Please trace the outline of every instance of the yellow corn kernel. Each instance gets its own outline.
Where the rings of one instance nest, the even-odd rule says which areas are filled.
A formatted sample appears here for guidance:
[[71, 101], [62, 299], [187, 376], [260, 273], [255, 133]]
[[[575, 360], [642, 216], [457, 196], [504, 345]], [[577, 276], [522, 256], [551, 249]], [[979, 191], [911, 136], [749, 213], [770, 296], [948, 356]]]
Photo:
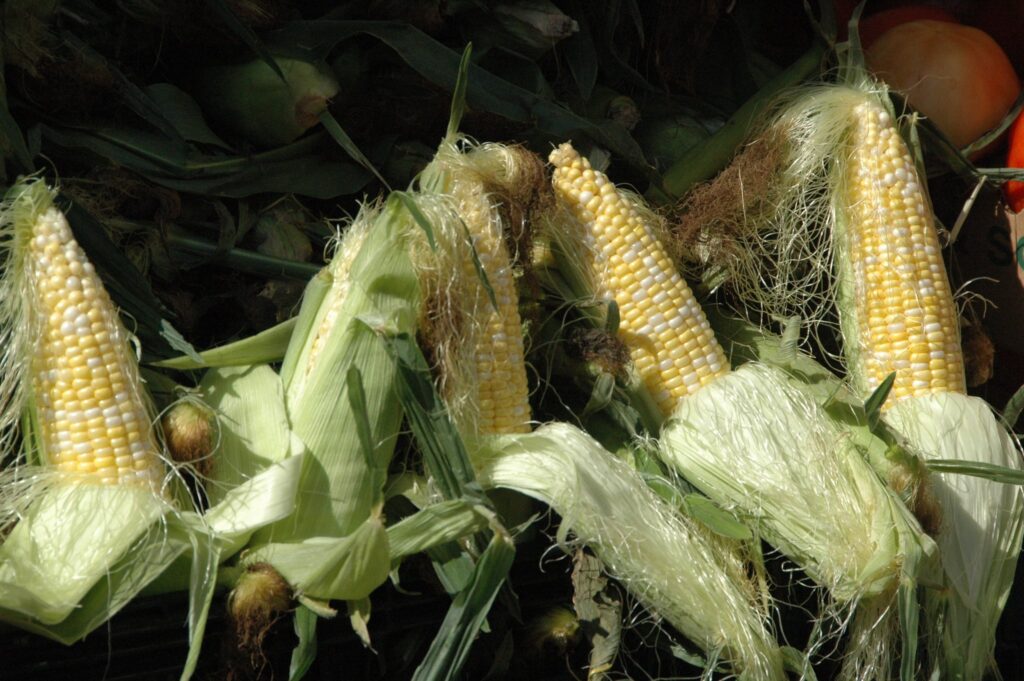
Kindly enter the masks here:
[[127, 337], [113, 304], [84, 252], [75, 240], [61, 211], [51, 207], [37, 218], [29, 244], [29, 278], [40, 309], [40, 328], [38, 351], [32, 361], [33, 391], [40, 408], [39, 426], [47, 460], [59, 470], [84, 474], [104, 483], [159, 485], [164, 470], [149, 425], [148, 409], [138, 390], [125, 390], [137, 370], [127, 345]]
[[845, 188], [848, 223], [845, 246], [852, 268], [859, 365], [867, 390], [872, 390], [894, 370], [896, 377], [888, 404], [901, 398], [947, 391], [964, 393], [966, 389], [958, 319], [932, 218], [912, 159], [889, 114], [878, 104], [868, 103], [857, 105]]
[[[501, 225], [481, 182], [475, 181], [454, 182], [451, 191], [458, 204], [458, 211], [469, 232], [481, 266], [493, 291], [497, 310], [481, 290], [479, 297], [480, 323], [474, 354], [478, 406], [477, 431], [485, 435], [530, 432], [530, 408], [521, 319], [517, 305], [518, 294]], [[478, 281], [479, 276], [472, 260], [461, 261], [464, 281]]]
[[728, 372], [730, 367], [700, 305], [661, 244], [652, 225], [646, 223], [634, 199], [618, 190], [603, 173], [592, 169], [587, 161], [567, 142], [554, 149], [549, 159], [554, 166], [553, 183], [556, 195], [570, 206], [587, 231], [583, 240], [590, 248], [586, 255], [600, 290], [595, 292], [599, 297], [616, 300], [620, 315], [619, 337], [629, 348], [633, 362], [646, 386], [665, 415], [671, 414], [679, 400]]

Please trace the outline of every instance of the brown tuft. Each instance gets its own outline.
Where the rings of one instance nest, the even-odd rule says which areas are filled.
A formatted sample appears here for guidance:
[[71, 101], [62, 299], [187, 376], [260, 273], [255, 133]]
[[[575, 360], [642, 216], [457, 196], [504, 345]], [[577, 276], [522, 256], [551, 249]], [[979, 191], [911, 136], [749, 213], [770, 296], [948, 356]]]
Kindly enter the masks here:
[[616, 337], [602, 329], [586, 328], [576, 328], [570, 334], [568, 341], [568, 348], [570, 353], [610, 374], [617, 376], [621, 374], [630, 361], [630, 354], [625, 344]]
[[521, 270], [527, 269], [532, 253], [533, 236], [531, 228], [537, 217], [545, 213], [554, 201], [553, 191], [547, 178], [545, 164], [538, 155], [522, 146], [509, 146], [509, 152], [515, 156], [515, 161], [509, 164], [510, 176], [503, 179], [501, 184], [488, 184], [486, 189], [497, 205], [503, 224], [507, 225], [506, 246], [515, 267]]
[[918, 520], [922, 528], [928, 535], [933, 537], [937, 536], [942, 524], [942, 509], [931, 490], [930, 479], [926, 470], [922, 465], [917, 472], [905, 464], [900, 464], [891, 470], [888, 477], [888, 486], [905, 501], [907, 507]]
[[967, 387], [974, 387], [984, 384], [992, 378], [995, 353], [995, 348], [993, 342], [983, 328], [976, 324], [971, 324], [962, 328], [962, 348], [964, 359]]
[[268, 563], [255, 563], [247, 567], [228, 598], [229, 617], [232, 625], [231, 638], [233, 648], [230, 656], [238, 661], [231, 666], [246, 665], [257, 675], [267, 662], [263, 647], [264, 639], [280, 616], [291, 608], [293, 596], [292, 589], [276, 569]]
[[161, 423], [168, 451], [174, 461], [191, 466], [200, 477], [207, 477], [212, 467], [211, 455], [215, 444], [215, 415], [211, 409], [196, 398], [188, 398], [175, 404], [164, 414]]
[[697, 262], [707, 265], [722, 265], [731, 258], [743, 240], [751, 217], [768, 207], [772, 187], [777, 180], [783, 161], [782, 141], [777, 135], [752, 141], [713, 181], [695, 187], [676, 207], [668, 221], [669, 247], [675, 257], [685, 262]]

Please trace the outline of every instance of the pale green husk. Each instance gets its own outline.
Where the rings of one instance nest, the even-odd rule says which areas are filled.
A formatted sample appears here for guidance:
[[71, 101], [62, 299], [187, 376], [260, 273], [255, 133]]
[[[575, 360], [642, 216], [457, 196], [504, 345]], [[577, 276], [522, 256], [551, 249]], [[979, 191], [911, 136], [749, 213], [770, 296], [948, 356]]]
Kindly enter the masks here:
[[640, 476], [585, 433], [567, 424], [546, 424], [531, 434], [495, 437], [476, 443], [475, 463], [482, 485], [510, 488], [545, 502], [562, 516], [560, 535], [563, 541], [570, 531], [579, 542], [591, 547], [607, 568], [642, 602], [714, 657], [721, 657], [744, 679], [784, 679], [780, 650], [768, 628], [769, 614], [762, 610], [763, 596], [745, 571], [745, 565], [728, 545], [711, 539], [648, 488]]
[[[256, 535], [245, 561], [271, 562], [301, 595], [322, 599], [362, 600], [386, 579], [390, 568], [389, 549], [382, 516], [383, 487], [401, 422], [401, 409], [394, 397], [395, 366], [380, 336], [414, 332], [419, 309], [419, 287], [409, 255], [414, 218], [395, 197], [381, 207], [365, 206], [338, 245], [333, 260], [310, 285], [280, 370], [285, 412], [295, 447], [305, 453], [295, 513]], [[357, 409], [353, 406], [353, 368], [366, 404]], [[358, 435], [364, 420], [369, 437], [365, 444]]]
[[850, 441], [849, 436], [827, 417], [823, 410], [782, 371], [764, 364], [748, 363], [684, 400], [662, 431], [661, 456], [712, 499], [750, 519], [768, 541], [800, 565], [838, 600], [845, 601], [885, 594], [895, 587], [905, 550], [920, 550], [930, 545]]
[[[994, 665], [993, 656], [997, 624], [1013, 582], [1024, 531], [1024, 494], [1020, 487], [965, 475], [932, 473], [932, 488], [943, 510], [943, 524], [937, 538], [944, 574], [944, 588], [926, 591], [925, 612], [933, 668], [945, 679], [981, 679]], [[1019, 450], [1011, 435], [997, 420], [988, 405], [981, 399], [951, 392], [903, 399], [890, 406], [885, 417], [929, 458], [993, 464], [1017, 470], [1024, 468]]]
[[916, 583], [936, 552], [934, 544], [895, 494], [885, 487], [854, 444], [853, 434], [840, 426], [816, 403], [812, 393], [780, 369], [760, 363], [748, 363], [685, 399], [661, 431], [661, 457], [712, 499], [746, 520], [770, 543], [795, 562], [830, 593], [836, 607], [829, 611], [842, 625], [850, 613], [855, 615], [841, 677], [858, 679], [887, 678], [896, 658], [896, 636], [916, 636], [916, 631], [900, 631], [896, 624], [896, 591]]

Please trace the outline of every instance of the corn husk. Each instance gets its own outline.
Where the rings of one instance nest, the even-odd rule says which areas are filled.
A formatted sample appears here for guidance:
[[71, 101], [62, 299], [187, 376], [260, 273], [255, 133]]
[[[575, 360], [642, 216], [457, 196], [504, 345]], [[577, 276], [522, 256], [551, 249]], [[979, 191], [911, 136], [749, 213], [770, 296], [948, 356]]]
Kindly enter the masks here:
[[[948, 473], [932, 473], [932, 489], [943, 510], [944, 521], [936, 538], [944, 573], [943, 588], [927, 590], [924, 602], [932, 669], [945, 679], [979, 679], [993, 669], [997, 625], [1015, 577], [1024, 531], [1024, 495], [1020, 487], [978, 477]], [[952, 393], [942, 393], [897, 401], [887, 410], [886, 419], [929, 458], [963, 462], [979, 462], [1016, 470], [1024, 468], [1017, 443], [993, 415], [989, 406], [978, 398]]]
[[743, 679], [784, 679], [780, 649], [770, 632], [762, 595], [747, 574], [744, 564], [729, 546], [710, 538], [647, 487], [640, 476], [587, 435], [568, 424], [546, 424], [529, 435], [501, 436], [479, 443], [476, 456], [480, 481], [485, 485], [511, 488], [545, 502], [562, 516], [558, 539], [564, 544], [571, 532], [578, 542], [591, 548], [615, 577], [622, 581], [643, 604], [665, 619], [709, 654], [709, 659], [722, 659]]
[[327, 65], [279, 56], [274, 58], [284, 78], [260, 57], [242, 64], [210, 67], [199, 73], [194, 91], [205, 112], [219, 124], [261, 147], [279, 146], [293, 141], [318, 123], [318, 115], [327, 109], [329, 100], [338, 93], [338, 85]]

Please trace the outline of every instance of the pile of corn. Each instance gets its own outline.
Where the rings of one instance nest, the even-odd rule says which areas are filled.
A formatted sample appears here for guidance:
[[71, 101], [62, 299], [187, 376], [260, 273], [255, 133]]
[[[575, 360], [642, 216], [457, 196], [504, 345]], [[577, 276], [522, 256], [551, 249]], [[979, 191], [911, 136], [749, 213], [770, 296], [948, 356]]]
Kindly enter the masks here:
[[[0, 455], [0, 620], [64, 642], [82, 639], [142, 592], [188, 589], [190, 648], [181, 677], [194, 674], [213, 593], [227, 588], [238, 665], [261, 666], [263, 639], [277, 620], [294, 616], [298, 628], [345, 607], [354, 631], [369, 645], [373, 595], [411, 555], [427, 552], [453, 604], [416, 678], [456, 677], [507, 576], [517, 541], [536, 520], [527, 497], [544, 504], [560, 519], [554, 542], [579, 560], [588, 553], [663, 627], [695, 648], [694, 665], [747, 680], [807, 678], [827, 659], [848, 679], [981, 678], [992, 670], [996, 628], [1012, 582], [1024, 530], [1024, 497], [1014, 483], [1023, 467], [1016, 439], [982, 401], [967, 395], [957, 313], [924, 185], [882, 86], [865, 81], [807, 88], [780, 106], [761, 134], [782, 146], [776, 201], [748, 218], [779, 244], [778, 259], [819, 244], [818, 286], [803, 292], [766, 291], [759, 302], [781, 310], [796, 298], [835, 308], [842, 340], [842, 375], [834, 375], [787, 339], [705, 310], [677, 268], [662, 219], [638, 196], [616, 185], [569, 141], [552, 149], [547, 164], [523, 147], [473, 143], [451, 130], [411, 187], [367, 202], [334, 241], [330, 262], [307, 284], [297, 316], [257, 337], [140, 369], [137, 343], [69, 226], [55, 190], [40, 178], [23, 178], [7, 193], [0, 218]], [[794, 646], [777, 604], [798, 581], [815, 594], [811, 633]], [[560, 420], [534, 420], [559, 384], [535, 369], [552, 357], [590, 397], [583, 405], [567, 389]], [[148, 388], [170, 378], [194, 383], [158, 415]], [[533, 317], [519, 295], [530, 284], [534, 303], [558, 312], [558, 323]], [[800, 573], [787, 585], [765, 564]], [[569, 338], [581, 329], [589, 344], [569, 350]]]

